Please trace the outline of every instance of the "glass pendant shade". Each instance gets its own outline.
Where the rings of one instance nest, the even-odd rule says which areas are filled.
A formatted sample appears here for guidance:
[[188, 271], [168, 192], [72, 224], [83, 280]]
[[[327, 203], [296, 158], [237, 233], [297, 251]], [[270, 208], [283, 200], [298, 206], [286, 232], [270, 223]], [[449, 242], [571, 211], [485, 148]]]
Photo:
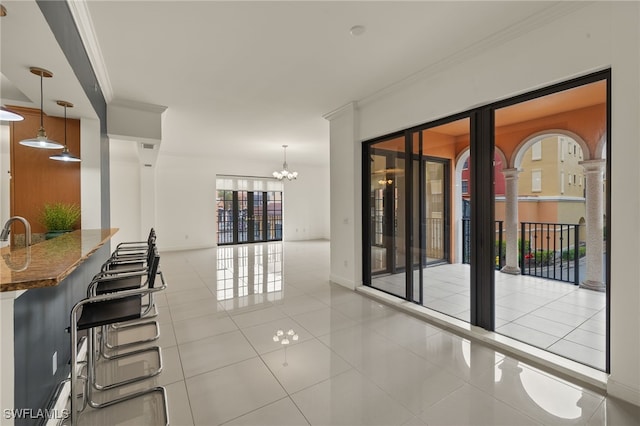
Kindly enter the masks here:
[[4, 107], [0, 107], [0, 121], [21, 121], [25, 118], [23, 116]]
[[67, 107], [72, 108], [73, 104], [69, 102], [58, 100], [57, 104], [64, 107], [64, 147], [62, 152], [49, 157], [50, 159], [58, 161], [71, 162], [80, 162], [81, 159], [72, 155], [69, 151], [67, 144]]
[[289, 171], [288, 166], [286, 159], [286, 149], [289, 145], [282, 145], [284, 149], [284, 156], [283, 169], [280, 171], [274, 171], [272, 174], [273, 177], [279, 180], [287, 179], [288, 180], [293, 180], [297, 179], [298, 173]]
[[41, 68], [31, 67], [29, 72], [40, 76], [40, 119], [40, 127], [35, 138], [22, 140], [18, 143], [22, 145], [30, 147], [46, 149], [60, 149], [64, 147], [63, 145], [48, 138], [43, 123], [43, 77], [51, 78], [53, 75], [51, 72]]

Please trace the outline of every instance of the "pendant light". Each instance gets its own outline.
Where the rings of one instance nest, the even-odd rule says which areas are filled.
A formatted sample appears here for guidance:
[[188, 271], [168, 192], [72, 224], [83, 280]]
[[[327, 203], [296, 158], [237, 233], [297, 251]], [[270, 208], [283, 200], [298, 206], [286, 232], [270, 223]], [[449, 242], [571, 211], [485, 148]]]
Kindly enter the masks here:
[[62, 152], [49, 157], [50, 159], [58, 161], [75, 162], [79, 162], [82, 160], [79, 158], [74, 156], [69, 152], [67, 144], [67, 108], [72, 108], [73, 104], [69, 102], [61, 100], [55, 102], [59, 105], [64, 107], [64, 147]]
[[0, 121], [21, 121], [25, 118], [23, 116], [2, 106], [0, 106]]
[[279, 180], [284, 180], [282, 179], [287, 178], [288, 180], [292, 180], [297, 179], [298, 173], [296, 172], [290, 172], [288, 169], [288, 165], [286, 159], [286, 149], [289, 145], [281, 145], [284, 149], [284, 156], [283, 169], [280, 171], [275, 171], [272, 173], [273, 177]]
[[43, 78], [50, 78], [54, 75], [50, 71], [36, 67], [31, 67], [29, 72], [40, 76], [40, 101], [40, 127], [35, 138], [23, 140], [19, 142], [22, 145], [36, 148], [51, 149], [58, 149], [63, 148], [63, 145], [47, 138], [46, 132], [43, 126]]

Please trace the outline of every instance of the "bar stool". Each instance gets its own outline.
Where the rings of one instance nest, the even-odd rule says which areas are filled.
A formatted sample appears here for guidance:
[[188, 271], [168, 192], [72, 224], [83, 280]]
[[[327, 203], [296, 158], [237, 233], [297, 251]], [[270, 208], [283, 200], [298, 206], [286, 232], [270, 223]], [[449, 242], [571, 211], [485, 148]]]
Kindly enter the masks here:
[[[160, 336], [160, 328], [158, 322], [153, 319], [157, 314], [157, 308], [155, 304], [153, 292], [146, 295], [148, 300], [142, 304], [142, 312], [139, 318], [132, 320], [125, 321], [102, 326], [98, 341], [99, 341], [100, 353], [105, 359], [113, 358], [107, 350], [119, 349], [125, 347], [137, 345], [158, 340]], [[88, 297], [93, 297], [110, 293], [144, 288], [148, 288], [150, 283], [154, 278], [152, 264], [153, 258], [146, 267], [135, 272], [120, 272], [105, 274], [98, 274], [92, 281], [88, 287], [87, 294]], [[131, 342], [115, 344], [110, 343], [110, 330], [118, 331], [122, 329], [133, 329], [148, 326], [153, 325], [155, 329], [154, 335], [144, 339], [139, 339]], [[149, 252], [153, 255], [154, 252]]]
[[156, 233], [154, 228], [151, 228], [146, 242], [144, 241], [136, 241], [122, 242], [117, 245], [116, 248], [112, 254], [112, 256], [123, 256], [134, 255], [140, 252], [146, 252], [147, 248], [155, 241], [156, 237]]
[[[151, 278], [149, 274], [149, 266], [152, 263], [154, 254], [157, 250], [155, 246], [155, 235], [153, 241], [150, 241], [146, 259], [131, 262], [127, 261], [120, 263], [120, 261], [105, 268], [98, 274], [94, 278], [88, 287], [87, 297], [88, 297], [116, 291], [121, 291], [144, 287]], [[147, 296], [147, 302], [144, 304], [145, 310], [142, 316], [146, 321], [139, 320], [110, 325], [109, 328], [116, 330], [123, 328], [139, 327], [151, 324], [155, 324], [156, 330], [155, 336], [145, 341], [150, 341], [157, 340], [160, 336], [159, 327], [156, 321], [148, 321], [158, 316], [158, 311], [153, 296], [153, 292]], [[101, 340], [110, 349], [117, 347], [110, 345], [107, 336], [108, 330], [106, 326], [102, 334], [105, 338]], [[139, 341], [131, 344], [142, 343]], [[146, 275], [146, 282], [143, 281]]]
[[[161, 349], [157, 346], [151, 347], [112, 356], [112, 360], [120, 359], [148, 352], [157, 352], [160, 365], [155, 372], [134, 377], [106, 385], [97, 385], [96, 380], [96, 354], [94, 348], [97, 328], [111, 324], [141, 318], [143, 311], [142, 296], [164, 290], [166, 285], [162, 272], [158, 270], [160, 258], [156, 251], [150, 268], [148, 285], [143, 288], [119, 291], [85, 298], [76, 304], [72, 309], [70, 317], [71, 351], [71, 406], [70, 415], [73, 426], [77, 424], [78, 413], [84, 409], [87, 403], [94, 408], [102, 408], [156, 392], [161, 394], [164, 407], [165, 422], [168, 426], [168, 412], [166, 391], [164, 387], [158, 386], [126, 395], [100, 404], [92, 400], [93, 388], [105, 390], [132, 383], [158, 375], [162, 370], [162, 360]], [[88, 330], [87, 369], [87, 377], [78, 377], [78, 356], [77, 349], [78, 331]], [[76, 397], [79, 378], [84, 380], [82, 399], [82, 409], [78, 411]], [[155, 286], [156, 276], [160, 276], [161, 286]]]
[[124, 242], [119, 244], [110, 257], [102, 266], [101, 270], [103, 271], [117, 269], [137, 268], [142, 266], [142, 262], [147, 258], [149, 252], [152, 252], [156, 242], [156, 235], [155, 231], [152, 227], [146, 242]]

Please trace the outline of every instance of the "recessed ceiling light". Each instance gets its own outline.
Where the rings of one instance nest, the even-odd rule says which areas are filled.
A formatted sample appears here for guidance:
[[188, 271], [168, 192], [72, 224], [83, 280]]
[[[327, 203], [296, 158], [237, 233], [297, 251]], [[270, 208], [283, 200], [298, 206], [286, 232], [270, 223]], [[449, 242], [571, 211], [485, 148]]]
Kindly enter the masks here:
[[352, 27], [351, 26], [350, 33], [353, 36], [359, 36], [363, 34], [366, 30], [366, 29], [364, 26], [360, 25], [356, 25]]

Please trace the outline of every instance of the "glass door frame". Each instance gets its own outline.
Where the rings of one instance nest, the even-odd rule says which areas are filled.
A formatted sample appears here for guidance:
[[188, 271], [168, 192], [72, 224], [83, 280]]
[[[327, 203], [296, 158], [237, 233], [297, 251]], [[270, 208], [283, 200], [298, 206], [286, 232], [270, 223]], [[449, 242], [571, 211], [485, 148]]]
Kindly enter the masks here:
[[[495, 330], [495, 210], [494, 195], [495, 110], [599, 81], [606, 81], [607, 89], [606, 112], [606, 132], [605, 136], [607, 163], [605, 179], [607, 192], [605, 225], [607, 230], [605, 239], [608, 255], [605, 262], [606, 277], [606, 351], [605, 372], [610, 372], [610, 333], [611, 255], [611, 134], [611, 69], [606, 69], [475, 108], [461, 113], [362, 142], [362, 224], [370, 223], [370, 185], [371, 171], [369, 157], [372, 145], [396, 137], [405, 136], [405, 153], [411, 153], [411, 136], [417, 132], [464, 118], [470, 118], [470, 133], [469, 190], [471, 195], [470, 242], [470, 313], [470, 323], [490, 331]], [[413, 260], [411, 255], [414, 222], [412, 217], [413, 179], [407, 179], [405, 187], [406, 207], [405, 241], [406, 245], [406, 271], [411, 271]], [[362, 226], [363, 285], [372, 286], [371, 273], [370, 226]], [[417, 303], [413, 295], [413, 274], [407, 272], [405, 300]], [[413, 176], [413, 161], [407, 161], [405, 167], [406, 176]]]
[[[219, 242], [219, 234], [216, 238], [218, 246], [228, 245], [247, 244], [282, 240], [281, 231], [279, 238], [277, 230], [271, 233], [268, 224], [268, 193], [280, 193], [280, 217], [282, 217], [282, 205], [283, 191], [260, 191], [238, 190], [217, 190], [217, 193], [224, 192], [232, 192], [232, 221], [224, 221], [232, 223], [232, 240], [227, 242]], [[256, 239], [255, 230], [255, 200], [254, 195], [257, 193], [262, 193], [262, 214], [261, 221], [262, 227], [262, 239]], [[247, 214], [244, 220], [246, 224], [246, 241], [239, 241], [240, 233], [239, 227], [240, 223], [240, 205], [239, 192], [246, 193]], [[218, 233], [220, 232], [219, 228], [221, 224], [218, 224]], [[271, 234], [275, 238], [270, 238]]]
[[[383, 245], [386, 250], [386, 270], [376, 272], [376, 274], [393, 273], [405, 269], [405, 265], [398, 265], [396, 261], [396, 256], [397, 248], [395, 243], [397, 234], [395, 224], [396, 219], [395, 215], [396, 203], [397, 179], [394, 179], [391, 185], [384, 185], [382, 198], [383, 208], [382, 207], [384, 221], [382, 225], [383, 230], [382, 235], [383, 241]], [[370, 154], [385, 157], [385, 168], [396, 167], [393, 163], [397, 154], [389, 151], [374, 148]], [[370, 229], [372, 225], [370, 216], [368, 222]], [[370, 197], [370, 187], [367, 192]], [[376, 208], [375, 201], [372, 208]], [[403, 157], [403, 153], [400, 153], [400, 157]]]

